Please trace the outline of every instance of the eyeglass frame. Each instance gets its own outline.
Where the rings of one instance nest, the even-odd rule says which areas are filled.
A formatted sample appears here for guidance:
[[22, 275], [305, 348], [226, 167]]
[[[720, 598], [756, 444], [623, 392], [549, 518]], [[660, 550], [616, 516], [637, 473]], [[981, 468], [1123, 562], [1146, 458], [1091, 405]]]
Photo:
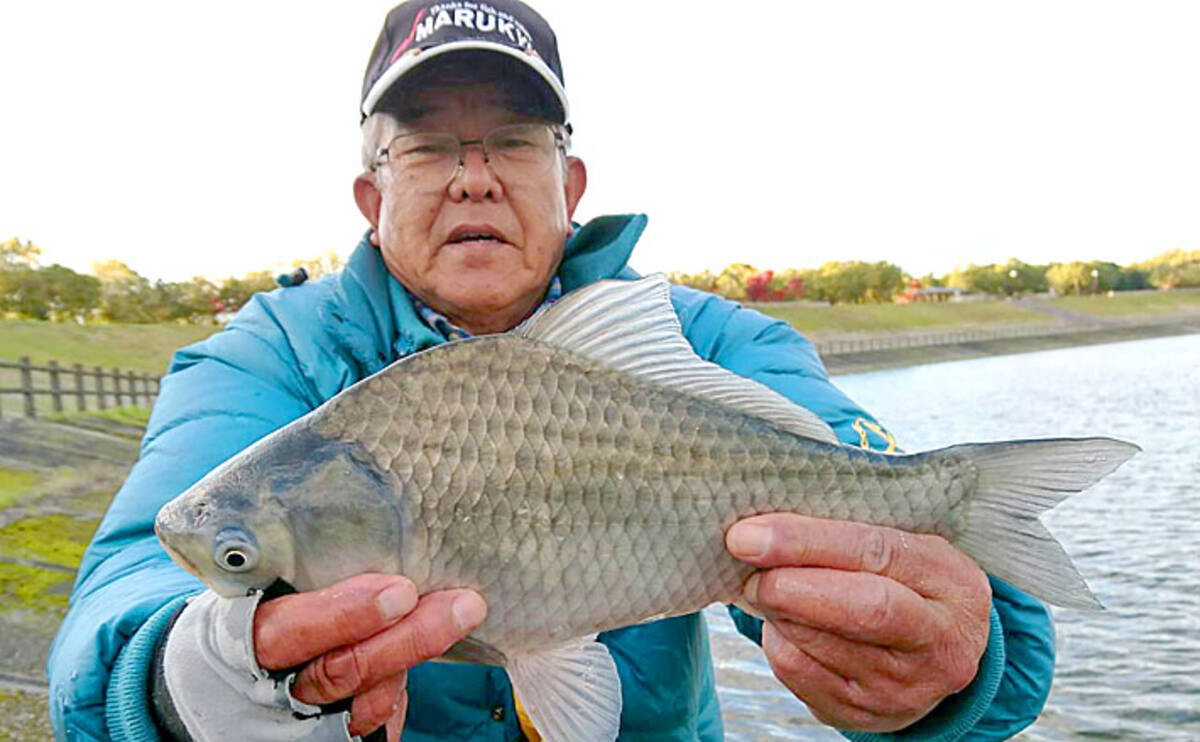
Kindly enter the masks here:
[[386, 146], [378, 147], [373, 158], [370, 172], [375, 173], [382, 165], [390, 164], [389, 150], [399, 138], [425, 134], [433, 134], [453, 136], [458, 144], [458, 163], [450, 172], [447, 185], [455, 179], [465, 166], [465, 147], [469, 145], [479, 145], [488, 169], [499, 179], [499, 176], [491, 165], [489, 154], [484, 146], [484, 141], [496, 131], [515, 126], [543, 126], [549, 129], [554, 138], [556, 148], [564, 157], [569, 149], [572, 128], [569, 124], [565, 125], [542, 122], [521, 122], [494, 127], [480, 138], [464, 140], [448, 132], [428, 132], [412, 131], [398, 134], [389, 139]]

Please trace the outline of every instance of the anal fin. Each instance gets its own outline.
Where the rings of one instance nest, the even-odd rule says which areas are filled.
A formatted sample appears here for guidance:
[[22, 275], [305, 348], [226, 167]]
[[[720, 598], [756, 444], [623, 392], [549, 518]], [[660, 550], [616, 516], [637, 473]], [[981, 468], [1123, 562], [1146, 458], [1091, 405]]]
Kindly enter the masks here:
[[516, 694], [537, 731], [545, 742], [610, 742], [616, 739], [619, 729], [622, 703], [621, 686], [615, 663], [607, 647], [596, 641], [593, 635], [558, 647], [535, 653], [509, 656], [506, 667]]

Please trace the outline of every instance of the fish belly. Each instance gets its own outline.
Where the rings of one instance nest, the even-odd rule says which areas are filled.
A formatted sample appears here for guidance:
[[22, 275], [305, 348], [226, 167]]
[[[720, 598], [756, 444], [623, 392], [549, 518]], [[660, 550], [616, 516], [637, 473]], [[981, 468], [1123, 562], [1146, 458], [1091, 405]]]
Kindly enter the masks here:
[[397, 495], [406, 520], [401, 563], [423, 592], [452, 587], [480, 589], [490, 605], [487, 620], [472, 636], [504, 652], [518, 652], [656, 618], [693, 612], [712, 602], [734, 600], [751, 569], [731, 557], [724, 547], [724, 531], [739, 518], [764, 512], [787, 511], [953, 536], [960, 530], [968, 481], [961, 462], [934, 456], [888, 456], [804, 439], [717, 404], [654, 385], [551, 346], [509, 336], [494, 336], [458, 343], [415, 358], [362, 388], [342, 409], [335, 434], [361, 442], [403, 485]]

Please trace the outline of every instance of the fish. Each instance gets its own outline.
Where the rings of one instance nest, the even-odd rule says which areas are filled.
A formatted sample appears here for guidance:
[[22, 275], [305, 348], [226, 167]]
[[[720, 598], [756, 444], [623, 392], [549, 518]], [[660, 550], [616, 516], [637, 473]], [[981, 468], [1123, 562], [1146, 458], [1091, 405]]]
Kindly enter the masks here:
[[725, 548], [724, 532], [741, 518], [775, 511], [854, 521], [941, 536], [975, 560], [985, 571], [1053, 604], [1089, 610], [1100, 605], [1062, 547], [1039, 521], [1037, 515], [1107, 475], [1140, 450], [1136, 445], [1105, 437], [967, 443], [915, 454], [886, 454], [843, 444], [819, 416], [765, 386], [700, 358], [683, 335], [664, 276], [600, 282], [571, 292], [506, 333], [456, 340], [398, 360], [237, 454], [160, 509], [154, 526], [170, 557], [222, 596], [237, 597], [282, 583], [300, 591], [315, 590], [364, 571], [403, 574], [424, 594], [448, 588], [477, 589], [490, 606], [485, 621], [444, 659], [504, 666], [533, 724], [547, 740], [612, 740], [617, 736], [622, 698], [616, 666], [597, 633], [737, 601], [753, 568], [733, 558]]

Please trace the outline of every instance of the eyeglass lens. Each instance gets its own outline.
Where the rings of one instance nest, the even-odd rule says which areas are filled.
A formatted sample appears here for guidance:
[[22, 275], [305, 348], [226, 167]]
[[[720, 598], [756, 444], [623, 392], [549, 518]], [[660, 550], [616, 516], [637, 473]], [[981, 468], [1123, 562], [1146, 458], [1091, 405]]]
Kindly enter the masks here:
[[452, 134], [436, 132], [422, 132], [400, 135], [393, 139], [385, 150], [386, 161], [398, 176], [403, 177], [417, 187], [439, 189], [444, 188], [456, 174], [460, 164], [464, 162], [464, 147], [482, 146], [484, 157], [495, 175], [503, 181], [518, 182], [539, 176], [545, 172], [554, 161], [557, 142], [552, 128], [541, 124], [517, 124], [497, 128], [487, 133], [482, 140], [461, 140]]

